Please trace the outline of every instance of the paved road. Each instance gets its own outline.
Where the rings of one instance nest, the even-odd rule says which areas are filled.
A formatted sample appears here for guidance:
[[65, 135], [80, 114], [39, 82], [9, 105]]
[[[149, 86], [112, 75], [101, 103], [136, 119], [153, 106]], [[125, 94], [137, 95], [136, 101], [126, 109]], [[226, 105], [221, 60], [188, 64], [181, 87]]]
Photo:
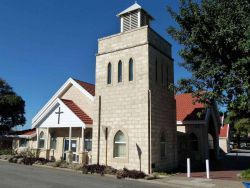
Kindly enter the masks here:
[[114, 178], [110, 177], [104, 177], [93, 175], [84, 175], [72, 172], [63, 171], [54, 169], [48, 169], [36, 167], [22, 165], [12, 164], [5, 162], [0, 162], [0, 188], [128, 188], [166, 188], [169, 186], [165, 186], [149, 183], [140, 182], [132, 180], [118, 180]]

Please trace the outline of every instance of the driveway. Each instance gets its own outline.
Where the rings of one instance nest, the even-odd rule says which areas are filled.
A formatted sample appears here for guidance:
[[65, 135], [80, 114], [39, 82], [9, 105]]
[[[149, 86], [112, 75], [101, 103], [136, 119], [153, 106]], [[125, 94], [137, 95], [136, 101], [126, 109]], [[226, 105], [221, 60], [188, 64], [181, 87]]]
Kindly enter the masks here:
[[165, 185], [160, 185], [149, 183], [140, 182], [132, 180], [118, 180], [112, 177], [102, 177], [98, 175], [85, 175], [77, 173], [58, 170], [56, 169], [49, 169], [29, 166], [13, 164], [6, 162], [0, 162], [0, 188], [128, 188], [169, 188]]
[[[250, 168], [250, 152], [245, 152], [243, 153], [230, 153], [226, 155], [221, 159], [218, 161], [210, 162], [210, 178], [214, 179], [225, 180], [242, 181], [238, 176], [239, 173], [248, 168]], [[193, 169], [191, 175], [191, 177], [198, 178], [206, 178], [205, 165], [206, 164], [201, 164], [201, 166], [197, 169]], [[186, 169], [183, 169], [185, 170], [177, 176], [186, 177]]]

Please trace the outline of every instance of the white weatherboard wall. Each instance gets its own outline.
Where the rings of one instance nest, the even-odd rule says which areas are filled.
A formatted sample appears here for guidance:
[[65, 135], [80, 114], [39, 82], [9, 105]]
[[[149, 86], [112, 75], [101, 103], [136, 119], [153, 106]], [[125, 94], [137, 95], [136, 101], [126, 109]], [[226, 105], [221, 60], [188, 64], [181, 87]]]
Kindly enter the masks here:
[[[37, 127], [43, 128], [47, 127], [51, 128], [70, 127], [80, 127], [84, 126], [85, 128], [85, 124], [69, 109], [65, 104], [60, 101], [58, 101], [45, 116], [41, 122], [39, 123]], [[59, 106], [62, 113], [60, 115], [60, 124], [58, 124], [58, 114], [55, 113], [58, 112]]]

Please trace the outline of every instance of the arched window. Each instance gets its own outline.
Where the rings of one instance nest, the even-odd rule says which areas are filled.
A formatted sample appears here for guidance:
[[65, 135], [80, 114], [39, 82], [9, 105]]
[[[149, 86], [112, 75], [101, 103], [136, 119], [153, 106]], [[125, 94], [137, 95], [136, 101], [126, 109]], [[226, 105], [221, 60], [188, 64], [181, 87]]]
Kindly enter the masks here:
[[112, 80], [112, 67], [111, 63], [108, 64], [107, 77], [107, 84], [111, 84]]
[[167, 157], [166, 156], [166, 136], [164, 132], [161, 133], [160, 142], [160, 152], [161, 158]]
[[197, 136], [193, 133], [192, 132], [189, 136], [191, 150], [194, 151], [198, 151], [198, 140]]
[[132, 57], [129, 61], [129, 81], [133, 81], [134, 68], [133, 67], [133, 60]]
[[44, 148], [45, 144], [45, 138], [44, 133], [42, 130], [39, 135], [39, 148]]
[[122, 131], [118, 131], [115, 136], [114, 139], [114, 157], [126, 157], [126, 141], [124, 133]]
[[155, 80], [157, 83], [158, 79], [158, 63], [156, 59], [155, 68]]
[[166, 86], [169, 87], [169, 67], [167, 63], [166, 70]]
[[165, 86], [164, 71], [164, 66], [165, 65], [161, 64], [161, 80], [162, 86]]
[[118, 82], [122, 82], [122, 63], [123, 62], [119, 61], [118, 66]]

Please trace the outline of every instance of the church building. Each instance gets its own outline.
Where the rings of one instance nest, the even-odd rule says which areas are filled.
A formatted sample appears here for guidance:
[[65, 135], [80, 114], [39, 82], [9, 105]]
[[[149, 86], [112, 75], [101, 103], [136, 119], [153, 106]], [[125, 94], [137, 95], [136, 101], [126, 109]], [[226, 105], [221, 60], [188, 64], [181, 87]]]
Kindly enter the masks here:
[[[152, 29], [149, 24], [155, 19], [139, 5], [135, 4], [118, 14], [120, 21], [120, 32], [116, 34], [102, 38], [98, 40], [98, 51], [96, 57], [96, 81], [95, 85], [74, 79], [69, 78], [32, 120], [32, 128], [36, 129], [36, 139], [34, 143], [35, 147], [29, 148], [36, 152], [38, 156], [53, 160], [63, 159], [77, 163], [108, 165], [118, 169], [124, 168], [140, 170], [149, 173], [156, 171], [164, 171], [176, 168], [178, 164], [178, 152], [176, 118], [176, 101], [174, 92], [168, 89], [170, 84], [174, 84], [173, 61], [170, 43]], [[215, 137], [219, 134], [214, 132]]]

